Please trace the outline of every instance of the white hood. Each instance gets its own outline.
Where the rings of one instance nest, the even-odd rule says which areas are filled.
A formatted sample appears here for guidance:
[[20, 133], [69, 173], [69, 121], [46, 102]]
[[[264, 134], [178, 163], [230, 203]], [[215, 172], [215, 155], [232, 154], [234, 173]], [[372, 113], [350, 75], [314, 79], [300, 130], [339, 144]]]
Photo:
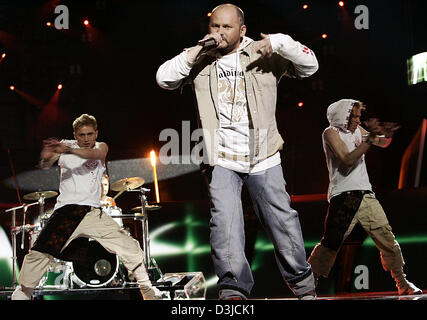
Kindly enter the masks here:
[[328, 107], [327, 112], [327, 118], [331, 126], [339, 128], [345, 131], [347, 131], [348, 122], [351, 114], [354, 103], [358, 102], [358, 100], [348, 99], [342, 99], [333, 103]]

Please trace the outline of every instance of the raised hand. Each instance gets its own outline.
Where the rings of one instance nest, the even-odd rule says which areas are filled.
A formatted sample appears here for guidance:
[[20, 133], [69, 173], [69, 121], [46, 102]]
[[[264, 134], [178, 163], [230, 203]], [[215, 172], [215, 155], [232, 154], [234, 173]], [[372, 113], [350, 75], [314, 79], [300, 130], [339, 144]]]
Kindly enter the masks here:
[[378, 118], [369, 118], [368, 120], [363, 122], [366, 128], [366, 130], [373, 134], [377, 135], [382, 133], [382, 128], [380, 122]]
[[263, 65], [262, 67], [264, 57], [270, 57], [273, 53], [271, 43], [268, 35], [261, 33], [260, 33], [262, 40], [255, 41], [253, 45], [252, 50], [260, 55], [257, 59], [253, 61], [248, 65], [247, 64], [246, 70], [250, 71], [248, 70], [256, 69], [256, 71], [262, 71], [263, 69]]
[[269, 34], [260, 33], [262, 40], [255, 41], [253, 47], [256, 53], [258, 53], [263, 57], [267, 56], [267, 57], [271, 56], [273, 52], [273, 48], [271, 46], [270, 37], [267, 35]]
[[43, 152], [47, 152], [51, 153], [51, 152], [55, 153], [59, 153], [59, 154], [63, 153], [67, 150], [67, 146], [59, 141], [58, 139], [54, 138], [48, 138], [50, 139], [43, 140], [43, 149], [42, 154]]
[[215, 41], [216, 45], [211, 47], [204, 48], [203, 46], [199, 45], [197, 45], [187, 50], [187, 56], [188, 62], [192, 64], [196, 62], [200, 55], [201, 54], [213, 50], [211, 51], [216, 50], [222, 39], [221, 35], [218, 33], [211, 33], [205, 35], [202, 40], [206, 40], [212, 37]]
[[271, 43], [268, 35], [264, 34], [265, 33], [260, 33], [262, 40], [255, 41], [253, 47], [255, 51], [261, 55], [261, 57], [268, 56], [266, 57], [270, 57], [272, 54], [273, 53]]
[[400, 127], [397, 123], [391, 122], [381, 122], [380, 127], [381, 125], [381, 132], [386, 138], [390, 138], [393, 136], [394, 132], [398, 130]]

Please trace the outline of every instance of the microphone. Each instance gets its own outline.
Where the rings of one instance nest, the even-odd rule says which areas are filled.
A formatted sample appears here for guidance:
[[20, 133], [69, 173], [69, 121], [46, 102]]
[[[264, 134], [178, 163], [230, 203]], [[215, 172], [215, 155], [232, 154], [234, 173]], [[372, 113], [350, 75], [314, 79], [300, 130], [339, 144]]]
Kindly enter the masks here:
[[215, 47], [217, 46], [216, 42], [214, 38], [207, 38], [209, 39], [200, 40], [198, 41], [198, 45], [202, 46], [204, 48], [216, 46]]

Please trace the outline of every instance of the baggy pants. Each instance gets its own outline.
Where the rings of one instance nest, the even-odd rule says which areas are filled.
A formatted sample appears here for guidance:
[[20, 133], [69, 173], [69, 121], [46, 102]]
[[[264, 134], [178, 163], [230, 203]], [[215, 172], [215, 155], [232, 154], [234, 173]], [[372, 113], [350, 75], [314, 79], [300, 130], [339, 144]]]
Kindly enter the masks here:
[[[330, 271], [334, 264], [338, 252], [344, 241], [358, 222], [372, 239], [379, 250], [382, 264], [385, 271], [397, 270], [401, 270], [404, 265], [404, 262], [399, 244], [396, 240], [383, 209], [379, 202], [371, 192], [363, 195], [359, 206], [353, 218], [346, 223], [346, 218], [342, 216], [343, 212], [334, 209], [334, 201], [340, 201], [345, 202], [345, 200], [339, 198], [341, 195], [331, 199], [328, 214], [325, 220], [325, 228], [323, 236], [320, 243], [315, 246], [308, 260], [312, 267], [313, 273], [317, 276], [328, 277]], [[331, 221], [339, 221], [342, 223], [331, 223]]]
[[[101, 212], [98, 208], [93, 208], [92, 211], [88, 212], [72, 234], [64, 246], [63, 251], [75, 238], [82, 237], [90, 238], [98, 242], [109, 252], [117, 255], [126, 268], [131, 271], [135, 269], [144, 262], [143, 252], [138, 241], [133, 238], [125, 231], [108, 215]], [[41, 279], [47, 270], [54, 257], [52, 255], [34, 250], [30, 250], [30, 252], [24, 257], [24, 261], [17, 281], [22, 285], [28, 288], [35, 288], [39, 283]]]
[[314, 278], [310, 266], [307, 262], [300, 222], [297, 211], [290, 207], [290, 198], [286, 190], [286, 183], [284, 179], [281, 166], [277, 165], [259, 174], [243, 174], [218, 166], [208, 169], [204, 172], [208, 184], [211, 203], [210, 238], [212, 258], [217, 275], [219, 279], [218, 286], [220, 290], [227, 290], [231, 296], [233, 291], [238, 295], [246, 296], [250, 294], [254, 282], [251, 269], [245, 255], [245, 243], [244, 224], [241, 199], [242, 184], [246, 183], [256, 213], [273, 244], [277, 263], [280, 273], [288, 286], [297, 297], [315, 289], [314, 288]]

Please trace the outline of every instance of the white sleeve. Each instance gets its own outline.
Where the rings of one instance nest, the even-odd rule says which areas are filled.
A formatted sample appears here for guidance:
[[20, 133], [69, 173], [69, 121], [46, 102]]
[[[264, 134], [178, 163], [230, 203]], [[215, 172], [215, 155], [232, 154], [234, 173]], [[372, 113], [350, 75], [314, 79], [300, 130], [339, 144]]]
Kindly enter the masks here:
[[159, 68], [156, 75], [156, 80], [159, 86], [165, 89], [173, 90], [179, 87], [184, 79], [189, 75], [193, 65], [188, 62], [186, 49], [183, 52], [171, 59], [163, 63]]
[[269, 37], [273, 52], [275, 52], [292, 62], [295, 68], [296, 75], [301, 78], [307, 77], [313, 74], [317, 71], [319, 67], [317, 59], [313, 51], [299, 42], [294, 40], [288, 35], [279, 33], [277, 34], [270, 34]]

